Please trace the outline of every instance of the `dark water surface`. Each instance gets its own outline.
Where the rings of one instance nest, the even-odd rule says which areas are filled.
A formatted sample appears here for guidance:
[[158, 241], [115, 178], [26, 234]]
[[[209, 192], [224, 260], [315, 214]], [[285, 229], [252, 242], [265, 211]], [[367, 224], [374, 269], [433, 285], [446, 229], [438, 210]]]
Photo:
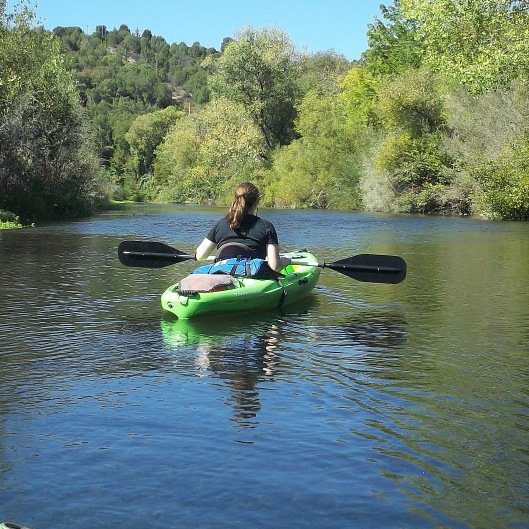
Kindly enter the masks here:
[[276, 224], [285, 251], [307, 247], [327, 262], [358, 253], [385, 253], [403, 256], [409, 264], [408, 278], [400, 285], [362, 284], [326, 269], [314, 294], [301, 305], [281, 312], [186, 323], [164, 319], [159, 303], [160, 292], [194, 267], [192, 261], [159, 270], [124, 268], [117, 260], [116, 249], [121, 239], [156, 239], [191, 252], [222, 210], [145, 205], [79, 222], [0, 232], [0, 520], [12, 520], [36, 529], [109, 528], [283, 529], [408, 528], [529, 528], [529, 224], [460, 219], [400, 217], [334, 212], [261, 211]]

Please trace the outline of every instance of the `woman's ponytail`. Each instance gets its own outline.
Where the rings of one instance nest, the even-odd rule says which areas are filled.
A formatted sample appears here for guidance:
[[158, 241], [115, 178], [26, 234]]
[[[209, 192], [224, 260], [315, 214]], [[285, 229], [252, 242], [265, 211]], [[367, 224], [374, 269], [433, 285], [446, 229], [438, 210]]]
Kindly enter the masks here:
[[231, 229], [238, 229], [241, 225], [244, 217], [257, 203], [259, 199], [259, 192], [256, 186], [249, 182], [245, 182], [238, 185], [235, 191], [233, 200], [227, 215], [228, 223]]

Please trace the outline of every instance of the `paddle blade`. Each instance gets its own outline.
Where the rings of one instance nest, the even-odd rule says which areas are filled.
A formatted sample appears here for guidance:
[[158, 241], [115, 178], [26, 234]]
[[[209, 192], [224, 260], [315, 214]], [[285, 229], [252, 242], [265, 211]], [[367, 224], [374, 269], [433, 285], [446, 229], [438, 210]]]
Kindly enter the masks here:
[[325, 263], [323, 266], [331, 269], [353, 278], [359, 281], [365, 282], [395, 284], [402, 282], [406, 276], [407, 266], [404, 260], [400, 257], [387, 255], [365, 254], [361, 254], [330, 263]]
[[119, 244], [118, 251], [118, 256], [121, 263], [127, 266], [150, 268], [160, 268], [181, 262], [187, 260], [194, 259], [194, 255], [186, 254], [165, 244], [159, 242], [145, 241], [124, 241]]

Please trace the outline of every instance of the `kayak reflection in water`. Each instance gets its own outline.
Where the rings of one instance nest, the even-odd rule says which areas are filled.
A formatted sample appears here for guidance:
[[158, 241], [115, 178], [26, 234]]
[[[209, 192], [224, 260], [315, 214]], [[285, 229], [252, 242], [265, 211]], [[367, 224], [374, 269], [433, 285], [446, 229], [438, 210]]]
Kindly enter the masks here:
[[[273, 270], [278, 271], [290, 264], [290, 259], [280, 256], [277, 233], [273, 224], [267, 220], [256, 215], [260, 196], [258, 188], [250, 182], [243, 182], [236, 187], [232, 203], [226, 216], [221, 219], [211, 228], [206, 237], [196, 249], [196, 260], [204, 260], [217, 249], [217, 257], [225, 258], [241, 256], [267, 259], [269, 265]], [[223, 252], [218, 251], [224, 246]]]
[[[262, 316], [254, 321], [251, 317], [244, 322], [186, 320], [162, 321], [161, 328], [165, 344], [171, 349], [179, 353], [174, 357], [181, 361], [187, 352], [192, 353], [194, 372], [197, 376], [219, 378], [230, 391], [224, 400], [233, 410], [232, 420], [238, 427], [245, 428], [255, 427], [261, 406], [259, 386], [266, 381], [272, 381], [279, 367], [280, 361], [278, 350], [282, 334], [282, 319], [275, 316], [262, 322]], [[261, 321], [261, 325], [255, 326], [256, 321]]]

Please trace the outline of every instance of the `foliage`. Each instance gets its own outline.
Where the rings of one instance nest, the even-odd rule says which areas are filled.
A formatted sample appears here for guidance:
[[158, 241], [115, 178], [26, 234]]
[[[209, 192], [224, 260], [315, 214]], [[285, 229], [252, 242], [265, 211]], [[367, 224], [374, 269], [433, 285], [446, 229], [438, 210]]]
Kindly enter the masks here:
[[379, 91], [376, 111], [378, 116], [388, 130], [406, 130], [414, 137], [434, 132], [444, 126], [443, 105], [438, 78], [427, 68], [420, 69], [410, 69], [383, 86]]
[[[222, 42], [221, 53], [198, 44], [170, 44], [149, 30], [132, 32], [125, 24], [111, 30], [101, 24], [91, 36], [77, 27], [58, 27], [51, 33], [37, 27], [32, 11], [23, 5], [13, 15], [6, 12], [6, 0], [0, 0], [0, 206], [28, 221], [41, 216], [84, 212], [102, 193], [135, 200], [171, 200], [181, 202], [225, 202], [234, 184], [243, 179], [256, 179], [264, 191], [266, 204], [285, 207], [360, 208], [427, 213], [480, 214], [496, 218], [527, 219], [527, 179], [529, 123], [529, 3], [517, 0], [397, 0], [381, 9], [381, 15], [368, 27], [368, 48], [359, 61], [350, 62], [332, 51], [312, 55], [298, 53], [286, 33], [276, 29], [245, 29]], [[90, 142], [92, 136], [105, 177], [98, 173]], [[92, 123], [88, 134], [86, 118]]]
[[473, 93], [482, 93], [496, 86], [503, 85], [520, 76], [526, 78], [529, 70], [529, 4], [515, 0], [438, 0], [434, 2], [426, 0], [401, 0], [402, 10], [405, 16], [415, 21], [418, 39], [424, 43], [424, 60], [435, 70], [449, 75], [465, 86]]
[[34, 14], [23, 6], [11, 16], [4, 13], [0, 26], [0, 145], [0, 206], [15, 213], [26, 223], [38, 218], [82, 214], [88, 212], [95, 197], [96, 163], [91, 151], [84, 117], [73, 81], [63, 62], [58, 43], [48, 32], [34, 28]]
[[0, 209], [0, 229], [10, 229], [15, 228], [22, 227], [19, 217], [12, 212]]
[[299, 57], [299, 71], [296, 82], [302, 95], [306, 94], [311, 90], [320, 90], [324, 93], [329, 94], [337, 94], [340, 90], [339, 80], [352, 66], [350, 62], [343, 56], [333, 51], [329, 51], [312, 54], [306, 54]]
[[300, 134], [301, 138], [278, 150], [275, 155], [273, 166], [267, 177], [266, 199], [275, 205], [286, 206], [324, 208], [328, 207], [341, 208], [357, 208], [361, 205], [358, 190], [359, 166], [357, 151], [359, 145], [357, 139], [348, 135], [344, 125], [346, 113], [344, 104], [331, 94], [326, 96], [317, 90], [312, 90], [304, 98], [299, 107], [296, 129]]
[[191, 47], [183, 43], [169, 45], [163, 38], [152, 34], [150, 30], [132, 33], [125, 24], [111, 31], [101, 24], [92, 35], [86, 34], [78, 27], [57, 27], [52, 31], [61, 41], [70, 67], [77, 79], [82, 101], [91, 119], [98, 149], [104, 167], [108, 168], [115, 182], [125, 193], [126, 198], [145, 198], [138, 188], [138, 174], [143, 174], [145, 168], [139, 167], [135, 153], [130, 152], [125, 136], [130, 126], [139, 116], [172, 106], [178, 107], [204, 104], [208, 101], [207, 74], [200, 62], [208, 55], [218, 54], [217, 50], [205, 48], [195, 41]]
[[13, 213], [12, 212], [0, 209], [0, 222], [4, 222], [5, 223], [10, 222], [15, 223], [19, 221], [19, 217]]
[[378, 124], [378, 119], [374, 109], [380, 84], [380, 81], [364, 67], [354, 66], [340, 79], [341, 91], [337, 97], [345, 106], [347, 117], [346, 122], [351, 129], [364, 128], [369, 126]]
[[411, 68], [420, 68], [421, 60], [424, 49], [423, 43], [416, 33], [416, 22], [403, 16], [399, 0], [395, 0], [394, 5], [387, 6], [382, 4], [380, 7], [384, 21], [377, 19], [369, 25], [367, 33], [368, 41], [368, 48], [362, 55], [363, 62], [370, 73], [377, 77], [389, 75], [393, 76]]
[[266, 146], [271, 149], [278, 145], [286, 145], [294, 138], [293, 123], [295, 115], [295, 105], [298, 94], [298, 88], [296, 82], [299, 66], [294, 48], [288, 36], [281, 31], [273, 29], [256, 30], [248, 28], [238, 34], [235, 39], [226, 46], [222, 55], [215, 62], [206, 64], [215, 71], [209, 78], [209, 85], [212, 93], [217, 97], [221, 96], [243, 105], [261, 132]]
[[[388, 83], [379, 91], [376, 110], [384, 131], [373, 157], [373, 170], [365, 176], [379, 173], [385, 175], [384, 183], [392, 188], [384, 194], [395, 195], [402, 211], [419, 212], [430, 212], [442, 210], [440, 201], [436, 200], [443, 186], [449, 184], [449, 173], [450, 160], [441, 147], [445, 122], [442, 103], [435, 75], [426, 69], [412, 70], [407, 71]], [[364, 182], [363, 188], [374, 187]], [[367, 203], [371, 209], [374, 205]], [[378, 180], [378, 187], [382, 183]]]
[[155, 156], [155, 150], [163, 140], [169, 129], [177, 120], [184, 116], [183, 112], [174, 107], [168, 107], [168, 108], [139, 116], [134, 120], [125, 135], [125, 139], [129, 145], [130, 157], [130, 166], [133, 172], [136, 177], [152, 173]]
[[450, 133], [444, 140], [444, 147], [451, 157], [457, 160], [455, 181], [452, 187], [463, 187], [473, 202], [473, 209], [483, 215], [499, 218], [521, 219], [525, 217], [526, 199], [523, 194], [527, 192], [525, 167], [527, 167], [527, 154], [526, 139], [529, 134], [529, 90], [525, 83], [517, 82], [506, 87], [488, 92], [476, 98], [471, 97], [463, 90], [452, 91], [446, 105], [447, 121]]
[[480, 197], [480, 205], [484, 214], [492, 218], [498, 218], [512, 220], [529, 220], [529, 134], [507, 150], [493, 162], [489, 162], [475, 168], [476, 178], [483, 188]]
[[471, 97], [462, 87], [451, 90], [445, 100], [445, 109], [447, 120], [447, 125], [450, 132], [445, 139], [444, 144], [445, 148], [462, 166], [479, 164], [485, 160], [490, 161], [496, 160], [509, 146], [529, 132], [529, 87], [524, 82], [515, 82], [505, 87], [489, 91], [478, 97]]
[[249, 180], [256, 171], [263, 166], [264, 160], [263, 154], [265, 149], [262, 136], [243, 106], [223, 98], [217, 98], [199, 112], [178, 120], [168, 133], [166, 138], [157, 151], [154, 182], [159, 190], [159, 197], [178, 202], [198, 202], [222, 200], [231, 194], [233, 186], [242, 179]]

